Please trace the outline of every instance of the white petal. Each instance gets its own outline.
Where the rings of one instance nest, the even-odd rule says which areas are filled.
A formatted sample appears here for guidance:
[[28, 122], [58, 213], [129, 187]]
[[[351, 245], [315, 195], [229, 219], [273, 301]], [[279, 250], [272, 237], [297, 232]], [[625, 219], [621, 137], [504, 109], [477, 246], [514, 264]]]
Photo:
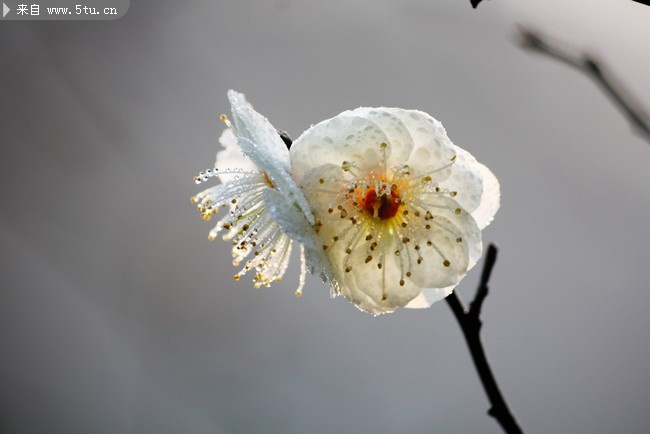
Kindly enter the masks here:
[[432, 304], [445, 298], [452, 293], [456, 285], [452, 285], [444, 288], [424, 288], [420, 294], [407, 305], [404, 307], [414, 309], [429, 308]]
[[304, 284], [303, 270], [308, 269], [311, 273], [320, 275], [324, 282], [329, 282], [331, 289], [331, 296], [339, 294], [339, 286], [328, 259], [322, 250], [319, 238], [307, 218], [294, 203], [287, 202], [287, 197], [274, 189], [267, 189], [263, 193], [265, 203], [269, 214], [280, 228], [282, 232], [301, 244], [301, 284], [297, 292], [298, 294]]
[[482, 172], [476, 159], [468, 152], [461, 148], [454, 146], [457, 157], [451, 173], [449, 177], [439, 184], [440, 187], [456, 193], [454, 199], [459, 203], [462, 208], [471, 213], [477, 209], [481, 201], [481, 197], [483, 192], [483, 185]]
[[485, 166], [477, 162], [478, 168], [482, 173], [483, 185], [483, 192], [480, 203], [477, 209], [472, 212], [472, 214], [481, 230], [488, 226], [493, 219], [500, 206], [500, 185], [498, 180], [494, 174]]
[[414, 146], [406, 164], [413, 168], [413, 172], [423, 175], [428, 173], [436, 183], [441, 182], [449, 176], [451, 167], [456, 154], [454, 145], [449, 139], [444, 128], [441, 123], [426, 113], [415, 110], [407, 110], [396, 108], [382, 108], [399, 118], [406, 127], [412, 138]]
[[313, 224], [314, 219], [308, 204], [302, 192], [293, 179], [278, 160], [276, 160], [274, 155], [267, 153], [264, 147], [243, 137], [238, 137], [238, 143], [244, 154], [254, 162], [263, 172], [267, 174], [276, 189], [283, 193], [291, 203], [296, 203], [303, 212], [310, 223]]
[[353, 115], [360, 116], [372, 122], [383, 131], [388, 139], [388, 143], [390, 147], [390, 153], [388, 159], [389, 166], [404, 163], [408, 160], [413, 150], [413, 140], [408, 130], [400, 118], [396, 116], [386, 109], [382, 108], [372, 108], [363, 107], [355, 109], [351, 112]]
[[[359, 165], [362, 170], [371, 170], [379, 165], [382, 160], [381, 143], [390, 143], [388, 138], [381, 128], [369, 120], [361, 117], [352, 115], [351, 112], [345, 112], [335, 117], [314, 125], [293, 142], [291, 149], [292, 172], [296, 180], [300, 182], [305, 173], [311, 169], [326, 164], [332, 164], [340, 166], [344, 161], [352, 161]], [[387, 152], [391, 152], [388, 146]]]
[[[290, 168], [289, 153], [287, 148], [277, 131], [266, 118], [254, 110], [252, 106], [246, 100], [244, 95], [232, 90], [228, 90], [228, 96], [230, 101], [234, 124], [238, 137], [243, 137], [248, 139], [257, 145], [261, 153], [269, 156], [273, 156], [275, 162], [278, 162], [287, 172]], [[266, 171], [264, 167], [259, 167]]]
[[294, 203], [288, 201], [288, 196], [284, 195], [277, 190], [268, 188], [264, 190], [263, 195], [266, 208], [272, 217], [277, 223], [282, 231], [293, 239], [301, 243], [306, 247], [312, 249], [316, 248], [316, 241], [314, 235], [314, 231], [310, 223], [300, 209], [296, 207]]
[[[481, 234], [472, 216], [457, 206], [453, 199], [439, 196], [430, 200], [428, 209], [434, 217], [426, 223], [430, 226], [419, 243], [423, 259], [422, 264], [412, 267], [412, 280], [422, 288], [439, 288], [457, 284], [465, 275], [471, 262], [477, 261], [481, 254], [482, 248]], [[409, 243], [409, 248], [413, 249], [413, 244]], [[430, 247], [427, 241], [431, 241]]]

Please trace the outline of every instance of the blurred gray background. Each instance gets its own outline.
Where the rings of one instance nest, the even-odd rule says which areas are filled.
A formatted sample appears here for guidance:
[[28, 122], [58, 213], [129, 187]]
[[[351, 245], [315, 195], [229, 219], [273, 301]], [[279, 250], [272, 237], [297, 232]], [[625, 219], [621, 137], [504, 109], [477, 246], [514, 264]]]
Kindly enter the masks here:
[[[650, 145], [633, 133], [626, 119], [587, 76], [545, 57], [523, 51], [515, 44], [516, 24], [530, 24], [597, 54], [642, 102], [650, 109], [650, 7], [624, 0], [485, 1], [474, 11], [466, 0], [346, 1], [144, 1], [132, 0], [129, 12], [120, 20], [103, 22], [0, 22], [0, 433], [500, 433], [498, 425], [485, 414], [488, 405], [456, 321], [444, 301], [427, 310], [404, 310], [377, 318], [359, 312], [344, 299], [329, 300], [326, 286], [311, 277], [301, 299], [293, 295], [298, 276], [296, 262], [281, 284], [255, 291], [248, 278], [234, 283], [228, 243], [206, 241], [210, 225], [201, 220], [188, 198], [198, 190], [191, 177], [213, 164], [229, 87], [245, 92], [258, 110], [295, 137], [309, 125], [360, 105], [419, 108], [442, 120], [451, 138], [495, 171], [502, 184], [502, 207], [483, 237], [502, 248], [484, 310], [483, 338], [502, 390], [523, 427], [530, 433], [650, 433]], [[458, 290], [465, 302], [473, 295], [479, 269], [467, 277]]]

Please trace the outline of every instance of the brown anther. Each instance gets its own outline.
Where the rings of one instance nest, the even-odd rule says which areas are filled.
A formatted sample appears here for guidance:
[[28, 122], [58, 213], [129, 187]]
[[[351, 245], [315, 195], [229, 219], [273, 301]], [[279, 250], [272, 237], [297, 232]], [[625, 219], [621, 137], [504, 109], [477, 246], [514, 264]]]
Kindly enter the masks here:
[[370, 234], [366, 236], [365, 239], [367, 241], [371, 240], [373, 238], [372, 234]]
[[463, 242], [462, 241], [462, 239], [463, 238], [460, 237], [456, 238], [456, 242], [459, 243]]
[[446, 259], [443, 263], [443, 264], [445, 267], [449, 267], [450, 266], [450, 262], [447, 260]]
[[411, 272], [409, 270], [407, 273], [406, 271], [406, 276], [409, 277], [411, 276]]
[[324, 184], [325, 180], [322, 178], [320, 178], [319, 181], [320, 184]]
[[372, 255], [371, 257], [370, 255], [366, 257], [365, 262], [365, 263], [369, 263], [372, 259]]
[[348, 266], [347, 268], [346, 266], [345, 272], [348, 273], [352, 270], [352, 267]]
[[460, 215], [462, 211], [461, 208], [456, 208], [454, 211], [456, 215]]
[[405, 285], [405, 281], [402, 279], [400, 279], [400, 283], [399, 281], [400, 286], [404, 286]]

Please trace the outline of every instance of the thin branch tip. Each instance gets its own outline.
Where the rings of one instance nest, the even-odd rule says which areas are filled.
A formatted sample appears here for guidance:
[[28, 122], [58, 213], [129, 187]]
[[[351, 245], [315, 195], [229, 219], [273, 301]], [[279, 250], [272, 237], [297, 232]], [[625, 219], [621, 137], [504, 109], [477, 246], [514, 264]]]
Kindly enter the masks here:
[[481, 279], [480, 281], [482, 286], [484, 286], [488, 283], [497, 258], [498, 248], [495, 243], [490, 243], [486, 255], [484, 267], [482, 273]]
[[607, 67], [592, 54], [578, 49], [562, 41], [546, 36], [541, 33], [526, 26], [518, 25], [519, 41], [522, 48], [537, 52], [568, 64], [582, 71], [593, 79], [610, 99], [623, 113], [638, 134], [650, 142], [650, 116], [639, 103], [612, 74]]

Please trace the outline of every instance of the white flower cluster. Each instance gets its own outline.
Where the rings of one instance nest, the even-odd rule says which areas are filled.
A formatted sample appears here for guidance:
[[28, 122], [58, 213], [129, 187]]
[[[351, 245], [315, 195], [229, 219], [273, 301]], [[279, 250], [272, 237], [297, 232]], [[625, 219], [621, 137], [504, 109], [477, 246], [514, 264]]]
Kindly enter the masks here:
[[330, 284], [332, 296], [343, 295], [361, 310], [375, 314], [393, 312], [397, 307], [424, 308], [447, 296], [478, 260], [482, 252], [481, 230], [489, 224], [499, 207], [500, 193], [497, 178], [470, 154], [451, 143], [441, 123], [424, 112], [394, 108], [360, 108], [342, 113], [311, 127], [288, 148], [278, 132], [265, 117], [256, 112], [240, 93], [229, 91], [233, 122], [222, 116], [228, 127], [219, 139], [225, 150], [218, 152], [215, 167], [199, 174], [195, 179], [198, 184], [216, 176], [222, 182], [192, 197], [206, 221], [223, 209], [223, 215], [208, 236], [213, 240], [218, 232], [225, 231], [224, 239], [231, 240], [234, 266], [244, 265], [235, 276], [236, 281], [249, 270], [254, 270], [254, 286], [268, 286], [285, 274], [294, 243], [300, 245], [301, 273], [297, 295], [301, 295], [307, 269], [318, 274]]

